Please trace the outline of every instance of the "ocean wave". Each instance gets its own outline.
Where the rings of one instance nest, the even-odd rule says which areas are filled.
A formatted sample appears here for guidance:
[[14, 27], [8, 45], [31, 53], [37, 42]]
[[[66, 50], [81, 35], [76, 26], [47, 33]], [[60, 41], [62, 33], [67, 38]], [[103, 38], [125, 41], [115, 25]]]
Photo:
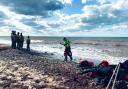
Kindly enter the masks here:
[[75, 44], [82, 45], [80, 44], [87, 45], [98, 45], [111, 46], [117, 46], [115, 47], [124, 46], [128, 46], [128, 42], [76, 42], [72, 43]]
[[10, 45], [11, 43], [11, 41], [7, 40], [0, 40], [0, 44], [6, 44]]
[[76, 42], [73, 44], [81, 44], [92, 45], [104, 45], [101, 43], [86, 43], [82, 42], [80, 43]]
[[31, 43], [41, 43], [45, 41], [42, 40], [31, 40]]

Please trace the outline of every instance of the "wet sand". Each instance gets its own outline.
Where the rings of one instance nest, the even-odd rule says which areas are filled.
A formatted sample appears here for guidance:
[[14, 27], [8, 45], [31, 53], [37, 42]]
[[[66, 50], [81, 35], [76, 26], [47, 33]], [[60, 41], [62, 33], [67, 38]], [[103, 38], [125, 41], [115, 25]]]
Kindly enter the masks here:
[[[40, 54], [33, 51], [34, 52], [27, 52], [9, 48], [8, 46], [7, 48], [0, 51], [0, 89], [103, 89], [99, 86], [96, 86], [94, 81], [87, 78], [86, 75], [79, 75], [80, 71], [77, 67], [77, 64], [72, 62], [64, 62], [60, 60], [56, 59], [48, 59], [48, 58], [45, 53], [41, 55]], [[44, 58], [43, 56], [44, 54]], [[2, 47], [1, 48], [2, 50]]]

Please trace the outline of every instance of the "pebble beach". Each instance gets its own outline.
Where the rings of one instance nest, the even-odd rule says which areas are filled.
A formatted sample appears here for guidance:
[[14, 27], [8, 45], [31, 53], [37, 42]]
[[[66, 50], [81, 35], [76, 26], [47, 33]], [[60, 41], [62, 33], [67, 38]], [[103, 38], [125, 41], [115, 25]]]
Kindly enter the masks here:
[[0, 89], [104, 89], [99, 86], [96, 86], [93, 80], [89, 80], [86, 76], [87, 75], [79, 75], [80, 71], [77, 67], [77, 64], [73, 62], [65, 62], [61, 60], [55, 59], [49, 59], [43, 54], [46, 57], [39, 56], [41, 55], [35, 52], [36, 51], [31, 52], [27, 52], [22, 50], [12, 49], [7, 46], [5, 47], [1, 46], [0, 55]]

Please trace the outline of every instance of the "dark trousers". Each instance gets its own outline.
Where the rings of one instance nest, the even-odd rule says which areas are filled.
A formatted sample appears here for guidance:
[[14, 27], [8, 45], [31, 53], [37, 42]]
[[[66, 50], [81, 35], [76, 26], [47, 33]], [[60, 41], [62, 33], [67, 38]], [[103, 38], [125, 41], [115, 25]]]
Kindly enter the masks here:
[[21, 50], [23, 47], [23, 42], [20, 42], [19, 47]]
[[67, 57], [69, 56], [71, 61], [72, 61], [72, 54], [70, 46], [69, 47], [65, 47], [64, 55], [65, 57], [65, 61], [67, 61]]
[[30, 44], [27, 44], [27, 51], [30, 51]]
[[12, 43], [11, 47], [14, 49], [16, 49], [16, 42], [14, 41], [12, 41]]

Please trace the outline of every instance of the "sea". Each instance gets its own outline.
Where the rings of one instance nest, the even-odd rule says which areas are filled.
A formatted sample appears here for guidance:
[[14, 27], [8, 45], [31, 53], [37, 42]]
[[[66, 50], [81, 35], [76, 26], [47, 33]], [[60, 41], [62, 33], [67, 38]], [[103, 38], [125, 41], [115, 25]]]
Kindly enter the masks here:
[[[103, 60], [107, 60], [109, 63], [114, 64], [119, 64], [117, 63], [122, 62], [128, 59], [128, 37], [67, 37], [71, 42], [71, 48], [73, 56], [73, 61], [76, 62], [80, 61], [81, 60], [88, 60], [93, 61], [96, 65], [102, 61]], [[43, 54], [44, 53], [50, 54], [50, 58], [64, 60], [64, 55], [63, 57], [64, 51], [64, 46], [59, 43], [62, 43], [63, 41], [63, 37], [49, 37], [35, 36], [31, 36], [31, 49], [39, 52]], [[0, 39], [0, 44], [6, 44], [11, 45], [11, 40], [9, 36], [1, 36]], [[26, 48], [26, 42], [25, 40], [24, 42], [24, 48]], [[25, 39], [26, 40], [27, 37], [25, 37]]]

